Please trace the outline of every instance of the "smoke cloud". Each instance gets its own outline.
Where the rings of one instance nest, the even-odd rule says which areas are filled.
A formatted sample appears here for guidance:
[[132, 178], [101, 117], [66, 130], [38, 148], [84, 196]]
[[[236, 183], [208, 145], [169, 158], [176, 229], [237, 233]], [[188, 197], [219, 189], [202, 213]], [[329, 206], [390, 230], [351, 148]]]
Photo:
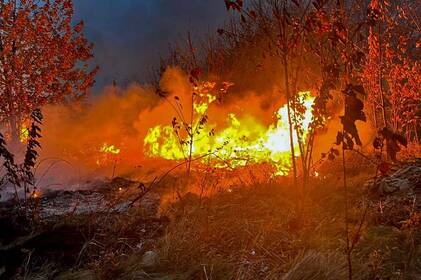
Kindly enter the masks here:
[[[149, 161], [145, 156], [143, 141], [150, 128], [159, 125], [170, 125], [173, 117], [179, 117], [173, 108], [176, 95], [186, 116], [190, 116], [192, 86], [189, 80], [189, 76], [178, 68], [170, 66], [161, 78], [160, 88], [168, 94], [165, 98], [159, 96], [149, 87], [134, 83], [125, 88], [114, 86], [107, 86], [101, 94], [87, 103], [47, 106], [44, 110], [45, 119], [43, 127], [42, 150], [41, 156], [45, 161], [42, 170], [46, 168], [52, 160], [63, 160], [55, 166], [56, 170], [51, 172], [51, 176], [56, 181], [71, 179], [77, 181], [98, 176], [111, 176], [113, 167], [117, 161], [117, 170], [115, 175], [122, 175], [129, 176], [135, 174], [146, 173], [156, 168], [156, 161]], [[257, 125], [267, 126], [275, 121], [275, 112], [283, 104], [281, 98], [269, 101], [263, 97], [276, 95], [276, 91], [265, 94], [259, 94], [250, 91], [237, 97], [235, 102], [227, 102], [217, 101], [210, 104], [208, 112], [209, 124], [218, 129], [224, 128], [227, 124], [227, 120], [230, 113], [235, 113], [238, 118], [251, 121]], [[106, 154], [100, 150], [105, 146], [112, 146], [120, 151], [118, 155]], [[57, 174], [61, 174], [62, 178], [57, 178]], [[234, 94], [229, 92], [225, 94]]]

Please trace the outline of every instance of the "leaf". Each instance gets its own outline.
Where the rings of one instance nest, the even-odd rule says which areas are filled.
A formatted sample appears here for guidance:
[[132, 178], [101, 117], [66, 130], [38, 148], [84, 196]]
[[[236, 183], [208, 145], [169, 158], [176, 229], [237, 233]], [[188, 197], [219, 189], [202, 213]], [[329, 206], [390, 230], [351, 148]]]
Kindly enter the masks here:
[[394, 132], [389, 129], [385, 127], [379, 133], [386, 141], [386, 149], [388, 154], [392, 160], [396, 160], [396, 156], [399, 151], [401, 150], [399, 146], [400, 145], [404, 146], [405, 148], [407, 145], [407, 141], [405, 137], [404, 136]]
[[342, 132], [338, 132], [336, 137], [336, 141], [335, 143], [336, 145], [340, 145], [341, 144], [343, 140], [343, 136]]
[[358, 131], [356, 127], [355, 122], [351, 119], [345, 117], [347, 116], [341, 116], [340, 118], [344, 128], [344, 130], [354, 138], [357, 145], [361, 146], [362, 144], [362, 143], [359, 137]]
[[364, 109], [364, 105], [362, 101], [356, 97], [355, 92], [350, 93], [346, 94], [345, 99], [345, 115], [351, 120], [355, 121], [360, 120], [365, 122], [366, 118], [365, 114], [363, 110]]
[[366, 117], [364, 111], [364, 104], [361, 100], [356, 97], [356, 94], [359, 93], [365, 94], [364, 88], [360, 85], [347, 84], [343, 92], [345, 95], [345, 114], [340, 117], [345, 133], [346, 131], [345, 137], [347, 141], [347, 149], [353, 149], [354, 141], [353, 143], [352, 137], [355, 141], [355, 145], [356, 144], [360, 146], [362, 145], [355, 122], [358, 120], [366, 122]]
[[332, 161], [336, 158], [335, 157], [333, 153], [329, 153], [328, 158], [328, 159]]
[[373, 142], [373, 145], [374, 149], [381, 149], [383, 145], [383, 142], [381, 138], [380, 137], [376, 137]]
[[158, 96], [162, 97], [164, 97], [168, 96], [168, 92], [166, 92], [158, 88], [158, 90], [157, 88], [155, 92]]
[[174, 117], [172, 121], [172, 127], [175, 128], [176, 128], [178, 123], [176, 117]]
[[400, 144], [405, 147], [407, 147], [408, 142], [407, 141], [406, 137], [403, 136], [403, 135], [395, 133], [394, 135], [394, 139]]
[[367, 23], [371, 26], [375, 26], [380, 17], [381, 14], [379, 10], [371, 5], [367, 10]]
[[[353, 150], [354, 146], [354, 142], [352, 138], [347, 135], [345, 135], [347, 149], [349, 150]], [[357, 145], [361, 145], [362, 144], [357, 142]]]
[[226, 9], [229, 10], [232, 8], [233, 8], [233, 3], [229, 0], [225, 0]]
[[82, 30], [84, 26], [84, 22], [82, 21], [79, 22], [79, 23], [75, 25], [74, 30], [76, 33], [80, 33]]

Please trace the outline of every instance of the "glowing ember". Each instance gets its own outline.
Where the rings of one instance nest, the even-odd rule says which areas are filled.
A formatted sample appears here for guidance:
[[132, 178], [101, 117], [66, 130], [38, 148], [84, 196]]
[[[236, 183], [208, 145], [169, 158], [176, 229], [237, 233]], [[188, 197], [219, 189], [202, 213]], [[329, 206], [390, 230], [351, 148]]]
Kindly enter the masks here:
[[120, 149], [113, 145], [109, 145], [106, 143], [104, 143], [100, 150], [101, 152], [111, 154], [118, 154], [120, 153]]
[[104, 143], [99, 150], [100, 154], [96, 160], [96, 165], [100, 166], [106, 164], [113, 161], [115, 166], [117, 159], [118, 161], [117, 155], [119, 155], [121, 151], [120, 148], [119, 148], [114, 145], [109, 145], [106, 143]]
[[40, 198], [41, 196], [41, 192], [37, 191], [34, 191], [33, 193], [32, 191], [31, 198], [36, 199]]
[[26, 127], [22, 127], [20, 130], [19, 139], [21, 143], [26, 143], [28, 141], [29, 137], [29, 129]]
[[[240, 119], [233, 113], [228, 114], [226, 121], [226, 127], [220, 130], [213, 125], [208, 123], [204, 125], [200, 135], [194, 137], [192, 152], [194, 157], [203, 156], [210, 153], [212, 162], [215, 167], [226, 168], [234, 168], [251, 164], [268, 163], [272, 164], [276, 169], [275, 175], [288, 175], [291, 164], [291, 156], [289, 140], [289, 130], [287, 110], [287, 106], [283, 105], [275, 114], [277, 121], [268, 127], [264, 126], [258, 121], [251, 117]], [[169, 160], [182, 160], [188, 158], [188, 138], [181, 139], [181, 135], [174, 133], [174, 129], [171, 125], [165, 126], [159, 125], [149, 129], [148, 133], [144, 139], [145, 154], [150, 157], [161, 158]], [[314, 98], [310, 96], [310, 92], [300, 92], [299, 95], [306, 110], [302, 124], [304, 133], [303, 138], [306, 137], [309, 125], [312, 119], [312, 115], [311, 108], [313, 104]], [[208, 106], [214, 99], [210, 97], [206, 103], [194, 104], [194, 108], [197, 113], [202, 114], [206, 113]], [[294, 143], [298, 143], [296, 133], [293, 134]]]

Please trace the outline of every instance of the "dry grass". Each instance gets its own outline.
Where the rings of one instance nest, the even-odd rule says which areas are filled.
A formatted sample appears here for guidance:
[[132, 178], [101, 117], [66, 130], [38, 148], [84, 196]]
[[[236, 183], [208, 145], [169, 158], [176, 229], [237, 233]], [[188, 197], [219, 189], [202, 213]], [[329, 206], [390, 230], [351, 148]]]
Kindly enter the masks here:
[[[80, 269], [92, 268], [98, 279], [207, 279], [279, 279], [290, 280], [347, 279], [347, 268], [345, 255], [344, 214], [344, 203], [342, 179], [334, 161], [320, 167], [320, 177], [312, 179], [310, 188], [304, 191], [305, 196], [284, 181], [259, 183], [250, 179], [248, 186], [239, 184], [235, 187], [222, 188], [210, 195], [202, 196], [200, 192], [185, 194], [181, 201], [164, 200], [160, 213], [161, 217], [168, 217], [170, 222], [167, 227], [156, 226], [163, 232], [148, 237], [142, 236], [143, 227], [148, 224], [152, 227], [144, 232], [156, 233], [149, 217], [145, 218], [136, 210], [116, 217], [101, 225], [100, 230], [96, 230], [95, 241], [100, 242], [105, 250], [87, 250], [85, 259], [89, 261]], [[360, 157], [349, 157], [351, 162], [349, 166], [350, 212], [349, 219], [351, 232], [350, 236], [355, 245], [353, 253], [354, 279], [417, 279], [421, 276], [420, 215], [414, 207], [400, 207], [399, 203], [411, 204], [406, 200], [402, 200], [397, 196], [393, 198], [368, 198], [364, 183], [373, 173], [373, 168], [363, 168]], [[141, 262], [144, 250], [158, 251], [160, 262], [153, 267], [144, 267]], [[136, 251], [130, 248], [142, 239], [145, 247]], [[378, 204], [387, 200], [387, 206], [380, 212]], [[362, 224], [363, 214], [367, 208], [367, 213]]]
[[[310, 251], [303, 256], [299, 256], [296, 261], [292, 267], [283, 278], [283, 280], [307, 280], [330, 279], [347, 279], [348, 275], [348, 270], [345, 257], [339, 253], [329, 253], [323, 254], [314, 251]], [[355, 279], [362, 279], [360, 276]]]
[[[343, 252], [343, 214], [340, 187], [334, 184], [322, 187], [315, 183], [314, 187], [323, 189], [313, 189], [307, 197], [300, 196], [297, 191], [291, 190], [291, 186], [282, 186], [275, 184], [262, 185], [234, 189], [230, 192], [224, 192], [212, 197], [201, 200], [191, 194], [187, 202], [176, 204], [166, 213], [174, 219], [161, 242], [161, 268], [170, 271], [188, 273], [190, 279], [281, 279], [296, 262], [296, 258], [303, 252], [311, 250], [321, 253], [337, 250], [336, 254]], [[326, 262], [321, 257], [320, 262]]]
[[[163, 213], [169, 216], [172, 221], [159, 245], [161, 264], [156, 270], [179, 275], [181, 279], [346, 279], [346, 266], [344, 252], [345, 244], [342, 178], [334, 169], [335, 163], [323, 167], [326, 177], [315, 179], [304, 197], [288, 185], [276, 183], [256, 184], [226, 190], [210, 197], [200, 198], [196, 195], [187, 194], [182, 202], [170, 204]], [[368, 241], [372, 230], [377, 226], [376, 221], [371, 218], [377, 210], [376, 205], [369, 204], [367, 219], [362, 223], [361, 232], [357, 232], [367, 204], [366, 190], [363, 183], [373, 174], [374, 167], [361, 170], [361, 159], [354, 157], [349, 169], [350, 175], [349, 179], [351, 208], [350, 215], [351, 240], [356, 242], [353, 255], [354, 279], [375, 279], [379, 274], [384, 279], [406, 279], [416, 271], [415, 265], [404, 273], [398, 275], [393, 273], [393, 268], [405, 266], [404, 258], [397, 264], [390, 265], [392, 260], [386, 256], [380, 261], [381, 265], [375, 266], [375, 254], [383, 254], [379, 248], [383, 245]], [[405, 240], [417, 247], [411, 251], [414, 256], [419, 256], [419, 238], [413, 234]], [[387, 239], [385, 246], [393, 245], [395, 241]], [[404, 238], [402, 230], [398, 228], [401, 238]], [[405, 249], [400, 253], [411, 252]]]

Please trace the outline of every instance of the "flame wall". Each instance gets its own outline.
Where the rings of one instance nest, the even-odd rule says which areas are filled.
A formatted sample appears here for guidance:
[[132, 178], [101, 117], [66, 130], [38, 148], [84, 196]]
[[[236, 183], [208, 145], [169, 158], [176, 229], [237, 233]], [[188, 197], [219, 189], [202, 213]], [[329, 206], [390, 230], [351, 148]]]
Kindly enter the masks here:
[[[46, 170], [50, 163], [56, 161], [53, 167], [43, 179], [43, 184], [58, 183], [71, 180], [78, 182], [86, 178], [91, 179], [96, 176], [129, 175], [137, 177], [147, 177], [154, 173], [158, 173], [166, 167], [157, 159], [149, 159], [145, 154], [143, 141], [150, 128], [159, 125], [170, 125], [176, 114], [170, 102], [177, 96], [183, 108], [190, 108], [192, 86], [189, 81], [189, 77], [178, 68], [168, 68], [162, 77], [160, 84], [161, 89], [168, 93], [167, 100], [156, 95], [152, 88], [134, 83], [124, 89], [113, 86], [106, 87], [101, 95], [87, 103], [81, 103], [56, 106], [51, 106], [44, 108], [45, 121], [43, 126], [42, 151], [41, 156], [44, 160], [39, 170]], [[256, 90], [230, 91], [221, 99], [212, 103], [208, 110], [209, 122], [220, 128], [227, 126], [227, 116], [234, 113], [237, 118], [241, 120], [243, 125], [252, 129], [258, 129], [269, 126], [277, 121], [274, 113], [285, 103], [277, 87], [265, 85], [261, 91]], [[335, 138], [337, 128], [332, 130], [324, 135], [319, 135], [316, 141], [315, 160], [319, 157], [320, 153], [326, 151]], [[105, 153], [107, 145], [119, 150], [118, 153]], [[332, 105], [332, 113], [340, 106], [340, 102]], [[331, 128], [339, 125], [332, 121]], [[287, 137], [278, 141], [288, 141]]]

